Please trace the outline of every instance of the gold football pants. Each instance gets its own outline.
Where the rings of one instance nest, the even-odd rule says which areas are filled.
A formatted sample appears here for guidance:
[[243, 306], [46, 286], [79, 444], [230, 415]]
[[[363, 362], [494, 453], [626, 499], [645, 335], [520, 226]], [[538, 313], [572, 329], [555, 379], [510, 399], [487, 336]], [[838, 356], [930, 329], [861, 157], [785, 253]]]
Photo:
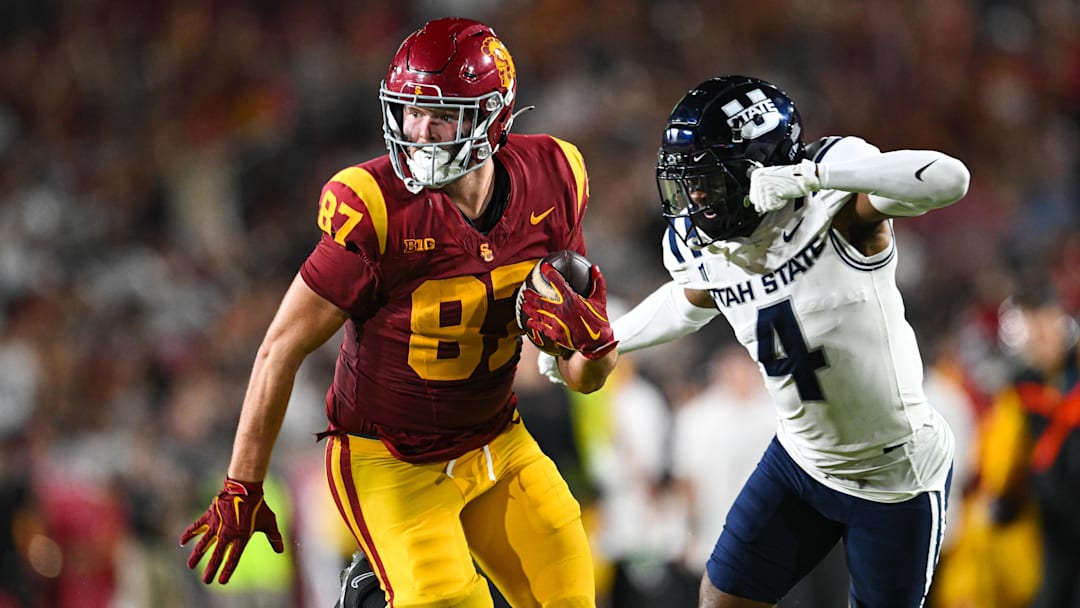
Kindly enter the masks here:
[[477, 573], [474, 560], [514, 607], [595, 607], [595, 586], [591, 555], [578, 504], [555, 466], [520, 422], [509, 426], [489, 444], [448, 462], [413, 464], [396, 459], [379, 440], [347, 435], [330, 437], [326, 450], [326, 467], [331, 491], [342, 517], [369, 558], [392, 607], [453, 606], [489, 608], [493, 605], [486, 581]]

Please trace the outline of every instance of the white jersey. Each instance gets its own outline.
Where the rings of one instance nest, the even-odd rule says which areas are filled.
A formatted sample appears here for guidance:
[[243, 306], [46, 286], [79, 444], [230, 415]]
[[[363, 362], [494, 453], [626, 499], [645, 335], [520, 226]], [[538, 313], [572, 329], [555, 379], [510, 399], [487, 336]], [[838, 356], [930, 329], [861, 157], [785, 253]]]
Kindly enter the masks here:
[[[790, 201], [783, 209], [767, 214], [751, 236], [716, 243], [700, 250], [690, 248], [675, 231], [688, 225], [670, 227], [663, 242], [665, 264], [673, 278], [684, 287], [708, 291], [740, 341], [757, 361], [779, 415], [778, 439], [794, 460], [813, 477], [834, 490], [878, 502], [899, 502], [929, 490], [943, 490], [953, 457], [953, 438], [946, 422], [928, 403], [922, 387], [922, 362], [913, 330], [905, 319], [903, 302], [895, 281], [897, 258], [895, 238], [886, 250], [868, 257], [853, 248], [831, 225], [833, 217], [854, 194], [824, 189], [808, 198]], [[831, 137], [811, 147], [815, 162], [844, 160], [877, 152], [859, 137]]]

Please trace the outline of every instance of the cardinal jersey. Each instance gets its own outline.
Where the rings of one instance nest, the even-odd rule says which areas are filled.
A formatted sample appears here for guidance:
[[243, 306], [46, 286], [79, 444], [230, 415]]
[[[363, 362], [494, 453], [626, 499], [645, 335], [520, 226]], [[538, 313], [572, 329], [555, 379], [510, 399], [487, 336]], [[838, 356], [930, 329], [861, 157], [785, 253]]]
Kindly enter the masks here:
[[508, 200], [501, 219], [485, 234], [476, 229], [442, 191], [429, 188], [411, 194], [394, 174], [388, 156], [342, 170], [323, 187], [317, 221], [324, 234], [300, 270], [302, 278], [316, 293], [350, 313], [326, 404], [331, 432], [378, 436], [398, 458], [413, 462], [447, 460], [485, 444], [510, 422], [515, 402], [511, 387], [519, 354], [521, 333], [514, 316], [515, 292], [537, 260], [553, 250], [569, 249], [585, 254], [580, 224], [589, 198], [583, 158], [573, 145], [545, 135], [511, 135], [494, 158], [508, 185]]
[[[929, 405], [922, 389], [922, 364], [913, 330], [904, 318], [904, 306], [895, 281], [897, 258], [895, 238], [886, 250], [869, 257], [861, 254], [830, 226], [834, 216], [853, 195], [847, 192], [823, 190], [807, 198], [790, 201], [785, 208], [768, 214], [750, 237], [716, 243], [702, 250], [689, 248], [676, 232], [688, 231], [688, 225], [669, 227], [663, 243], [665, 264], [674, 279], [684, 287], [708, 291], [741, 342], [756, 360], [781, 417], [777, 438], [800, 466], [823, 484], [841, 492], [879, 502], [900, 502], [926, 490], [943, 489], [952, 461], [953, 437], [943, 418]], [[809, 148], [815, 162], [844, 160], [878, 151], [860, 138], [826, 138]]]

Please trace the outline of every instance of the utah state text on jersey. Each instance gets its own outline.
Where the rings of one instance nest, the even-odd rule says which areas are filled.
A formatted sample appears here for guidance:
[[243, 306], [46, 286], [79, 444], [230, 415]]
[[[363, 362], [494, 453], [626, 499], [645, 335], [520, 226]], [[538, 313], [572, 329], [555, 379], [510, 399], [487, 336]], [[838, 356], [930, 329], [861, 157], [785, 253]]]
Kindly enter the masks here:
[[[782, 287], [786, 287], [812, 268], [824, 249], [825, 245], [825, 235], [820, 235], [805, 247], [783, 263], [775, 270], [759, 277], [761, 292], [766, 295], [772, 294]], [[715, 301], [720, 305], [725, 307], [744, 304], [756, 300], [756, 295], [753, 279], [734, 285], [710, 289]]]

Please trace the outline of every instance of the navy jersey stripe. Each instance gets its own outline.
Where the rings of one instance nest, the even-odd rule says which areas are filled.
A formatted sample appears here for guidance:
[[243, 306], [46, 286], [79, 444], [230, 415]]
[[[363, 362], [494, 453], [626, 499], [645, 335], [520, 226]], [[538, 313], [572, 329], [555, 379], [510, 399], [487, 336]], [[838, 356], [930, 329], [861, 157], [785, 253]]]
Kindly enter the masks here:
[[[699, 258], [703, 256], [701, 252], [688, 246], [683, 237], [680, 237], [673, 222], [672, 221], [667, 230], [668, 246], [676, 260], [681, 264], [686, 262], [688, 252], [692, 258]], [[690, 235], [695, 229], [690, 218], [685, 216], [680, 218], [682, 222], [682, 227], [684, 235]]]
[[895, 241], [890, 245], [891, 249], [888, 255], [884, 259], [871, 262], [866, 262], [852, 257], [845, 247], [841, 238], [835, 229], [829, 230], [829, 236], [834, 248], [843, 262], [853, 268], [860, 271], [873, 271], [881, 268], [887, 265], [892, 261], [896, 254]]
[[833, 136], [829, 140], [818, 152], [814, 158], [814, 162], [820, 162], [821, 160], [828, 151], [832, 147], [843, 139], [843, 137]]
[[680, 264], [685, 263], [685, 259], [679, 249], [679, 239], [675, 232], [674, 227], [669, 225], [667, 233], [669, 248], [676, 259]]
[[[689, 217], [684, 217], [684, 234], [689, 235], [696, 231], [696, 228]], [[689, 247], [689, 251], [694, 258], [700, 258], [702, 255], [700, 251]], [[686, 245], [685, 241], [683, 245]]]

